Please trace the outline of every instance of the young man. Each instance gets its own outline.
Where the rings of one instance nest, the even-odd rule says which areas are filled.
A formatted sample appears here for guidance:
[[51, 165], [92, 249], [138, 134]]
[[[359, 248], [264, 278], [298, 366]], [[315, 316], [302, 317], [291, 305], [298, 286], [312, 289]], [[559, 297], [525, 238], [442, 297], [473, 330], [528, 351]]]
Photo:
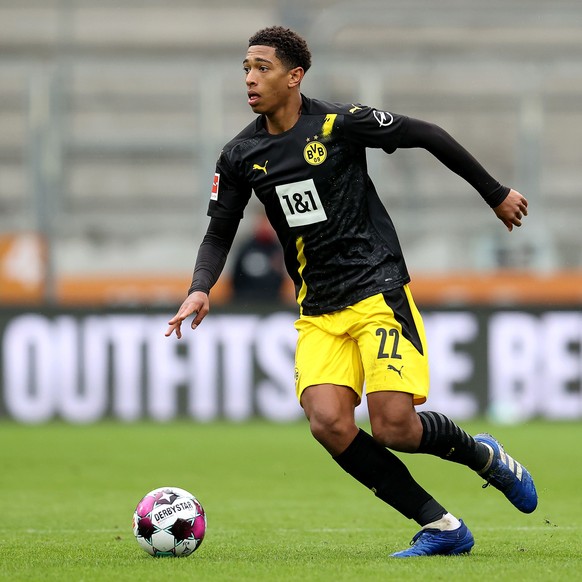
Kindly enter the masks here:
[[[210, 224], [199, 250], [190, 291], [165, 333], [181, 336], [181, 323], [193, 313], [192, 330], [198, 326], [209, 311], [208, 293], [219, 277], [252, 190], [261, 201], [284, 249], [286, 268], [294, 282], [300, 311], [296, 357], [296, 391], [314, 436], [341, 467], [395, 509], [422, 526], [409, 548], [392, 555], [396, 557], [469, 553], [474, 543], [470, 530], [416, 483], [405, 466], [390, 450], [430, 454], [470, 467], [500, 491], [521, 511], [531, 513], [537, 505], [537, 494], [529, 472], [505, 453], [501, 445], [487, 433], [471, 437], [448, 418], [435, 412], [416, 412], [415, 405], [426, 402], [429, 388], [427, 354], [422, 321], [408, 288], [409, 277], [393, 225], [367, 173], [365, 149], [371, 146], [392, 153], [398, 148], [424, 148], [470, 183], [510, 231], [527, 215], [527, 201], [519, 192], [500, 185], [468, 152], [438, 126], [360, 104], [332, 104], [304, 97], [299, 86], [312, 61], [306, 42], [295, 33], [282, 27], [269, 27], [251, 37], [243, 66], [250, 108], [260, 116], [224, 147], [219, 157], [209, 205]], [[355, 426], [354, 411], [361, 398], [365, 379], [372, 436]]]

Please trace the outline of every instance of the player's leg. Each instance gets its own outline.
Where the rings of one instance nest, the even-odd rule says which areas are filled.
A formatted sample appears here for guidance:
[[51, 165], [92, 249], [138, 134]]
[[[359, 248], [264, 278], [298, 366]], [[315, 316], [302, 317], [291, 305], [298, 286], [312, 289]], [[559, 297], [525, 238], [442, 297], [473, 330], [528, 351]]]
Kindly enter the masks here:
[[[349, 331], [357, 342], [365, 371], [369, 410], [373, 436], [379, 448], [389, 447], [399, 451], [416, 452], [422, 439], [423, 426], [413, 404], [425, 402], [428, 392], [428, 364], [422, 320], [417, 321], [410, 307], [407, 293], [404, 288], [392, 292], [374, 296], [352, 306], [357, 322]], [[400, 557], [423, 555], [464, 553], [470, 551], [474, 539], [464, 524], [431, 498], [425, 509], [430, 507], [432, 515], [427, 511], [417, 520], [423, 529], [414, 537], [412, 547], [394, 555]]]
[[[425, 401], [428, 394], [428, 362], [423, 322], [408, 288], [403, 288], [383, 295], [384, 302], [388, 309], [384, 316], [383, 329], [375, 343], [370, 341], [371, 334], [361, 334], [361, 350], [367, 353], [365, 360], [368, 364], [366, 369], [368, 400], [374, 437], [382, 444], [395, 450], [405, 452], [431, 454], [447, 460], [465, 465], [477, 472], [488, 482], [502, 491], [515, 507], [526, 513], [533, 511], [537, 504], [537, 496], [531, 475], [524, 467], [507, 455], [499, 443], [487, 435], [478, 435], [474, 438], [443, 414], [430, 411], [415, 412], [414, 405]], [[382, 347], [383, 337], [393, 337], [392, 345]], [[381, 312], [383, 305], [379, 304], [375, 307]], [[397, 370], [397, 374], [386, 374]], [[381, 356], [389, 356], [384, 361]]]
[[358, 396], [348, 387], [327, 384], [307, 387], [302, 393], [301, 402], [309, 421], [312, 434], [330, 453], [334, 459], [344, 470], [370, 489], [381, 499], [409, 518], [414, 519], [420, 524], [424, 525], [442, 517], [447, 511], [416, 483], [402, 461], [380, 444], [370, 435], [356, 426], [354, 418], [354, 410]]
[[[323, 333], [322, 326], [330, 330], [329, 320], [339, 318], [303, 318], [295, 324], [299, 332], [296, 360], [296, 376], [298, 396], [308, 418], [313, 436], [324, 446], [343, 469], [371, 490], [381, 499], [409, 518], [414, 519], [422, 526], [429, 526], [428, 533], [453, 527], [456, 532], [442, 532], [436, 542], [434, 536], [428, 541], [425, 534], [406, 554], [412, 556], [439, 553], [451, 554], [469, 551], [473, 544], [472, 536], [465, 526], [457, 521], [415, 481], [402, 461], [368, 434], [356, 427], [353, 411], [360, 400], [363, 380], [363, 373], [360, 355], [356, 342], [344, 334]], [[340, 384], [322, 383], [322, 378], [335, 378]]]
[[463, 464], [474, 470], [490, 484], [501, 491], [516, 508], [525, 513], [531, 513], [537, 506], [537, 495], [532, 477], [527, 469], [505, 452], [501, 444], [492, 435], [482, 434], [472, 437], [443, 414], [432, 412], [415, 412], [411, 395], [405, 393], [389, 392], [374, 392], [368, 395], [368, 402], [373, 436], [381, 443], [394, 450], [403, 452], [431, 454], [447, 460]]
[[352, 332], [359, 345], [366, 377], [366, 387], [374, 437], [383, 445], [398, 451], [413, 453], [421, 452], [443, 457], [449, 460], [467, 465], [476, 470], [484, 469], [489, 459], [489, 450], [458, 427], [447, 417], [430, 412], [417, 414], [414, 405], [426, 402], [429, 390], [429, 369], [426, 339], [423, 322], [407, 286], [366, 299], [353, 307], [358, 308], [360, 325]]
[[443, 414], [432, 412], [416, 412], [413, 402], [413, 396], [408, 393], [392, 391], [376, 391], [368, 394], [368, 404], [374, 438], [383, 445], [400, 452], [430, 454], [447, 460], [465, 465], [476, 471], [484, 470], [490, 460], [490, 449], [476, 440]]
[[[372, 432], [378, 445], [383, 448], [388, 444], [397, 451], [414, 452], [422, 436], [422, 425], [415, 411], [411, 394], [392, 391], [373, 392], [367, 396]], [[463, 522], [459, 520], [438, 504], [433, 504], [434, 513], [429, 520], [417, 521], [422, 528], [413, 539], [411, 548], [394, 554], [393, 557], [409, 557], [423, 555], [446, 554], [450, 555], [469, 552], [474, 542], [471, 533]], [[387, 425], [391, 427], [389, 433], [384, 432]]]
[[311, 432], [315, 439], [334, 457], [346, 450], [350, 444], [356, 437], [359, 431], [354, 418], [354, 411], [358, 401], [358, 396], [351, 388], [329, 384], [320, 385], [307, 387], [302, 393], [300, 401], [310, 425]]

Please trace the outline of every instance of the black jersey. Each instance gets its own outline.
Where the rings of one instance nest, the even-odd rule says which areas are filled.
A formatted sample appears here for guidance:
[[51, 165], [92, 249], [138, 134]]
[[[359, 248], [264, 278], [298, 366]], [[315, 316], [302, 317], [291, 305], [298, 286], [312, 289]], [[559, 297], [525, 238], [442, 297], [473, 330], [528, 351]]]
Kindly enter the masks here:
[[208, 214], [218, 218], [241, 218], [253, 190], [262, 203], [283, 247], [286, 267], [296, 286], [297, 298], [303, 314], [316, 315], [341, 309], [374, 294], [401, 286], [410, 281], [394, 226], [368, 175], [365, 147], [382, 148], [391, 154], [398, 146], [407, 118], [361, 105], [334, 104], [303, 97], [302, 114], [293, 129], [273, 136], [267, 132], [260, 116], [225, 146], [218, 160]]
[[367, 147], [381, 148], [389, 154], [398, 148], [423, 147], [432, 153], [446, 166], [469, 182], [493, 209], [500, 204], [511, 190], [498, 182], [457, 142], [437, 125], [357, 104], [335, 104], [302, 97], [301, 115], [294, 127], [284, 133], [273, 135], [266, 131], [263, 117], [259, 117], [225, 146], [217, 163], [208, 214], [225, 225], [219, 228], [212, 220], [201, 247], [191, 289], [207, 292], [218, 277], [237, 225], [253, 191], [262, 203], [283, 247], [286, 267], [295, 284], [298, 302], [304, 315], [317, 315], [341, 309], [377, 293], [400, 287], [410, 281], [394, 226], [368, 175], [365, 151]]

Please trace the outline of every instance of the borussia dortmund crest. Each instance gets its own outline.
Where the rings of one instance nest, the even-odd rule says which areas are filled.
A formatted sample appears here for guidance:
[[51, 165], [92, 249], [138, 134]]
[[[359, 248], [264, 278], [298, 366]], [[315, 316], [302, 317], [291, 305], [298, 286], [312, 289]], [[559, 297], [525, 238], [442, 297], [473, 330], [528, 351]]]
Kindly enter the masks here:
[[326, 160], [327, 156], [327, 151], [324, 145], [317, 141], [314, 141], [307, 144], [304, 149], [304, 157], [307, 162], [311, 165], [320, 165]]

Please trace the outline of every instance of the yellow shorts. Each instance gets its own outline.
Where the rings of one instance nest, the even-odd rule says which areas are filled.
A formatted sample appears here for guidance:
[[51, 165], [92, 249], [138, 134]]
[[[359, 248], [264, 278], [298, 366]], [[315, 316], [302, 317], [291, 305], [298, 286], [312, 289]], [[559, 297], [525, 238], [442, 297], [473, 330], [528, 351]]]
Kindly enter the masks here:
[[425, 333], [421, 317], [407, 285], [401, 288], [372, 296], [342, 310], [318, 316], [301, 316], [294, 324], [299, 333], [296, 352], [295, 369], [296, 392], [299, 399], [307, 387], [320, 384], [335, 384], [353, 388], [361, 401], [364, 385], [367, 393], [379, 391], [399, 391], [412, 394], [416, 405], [426, 402], [429, 389], [429, 372]]

